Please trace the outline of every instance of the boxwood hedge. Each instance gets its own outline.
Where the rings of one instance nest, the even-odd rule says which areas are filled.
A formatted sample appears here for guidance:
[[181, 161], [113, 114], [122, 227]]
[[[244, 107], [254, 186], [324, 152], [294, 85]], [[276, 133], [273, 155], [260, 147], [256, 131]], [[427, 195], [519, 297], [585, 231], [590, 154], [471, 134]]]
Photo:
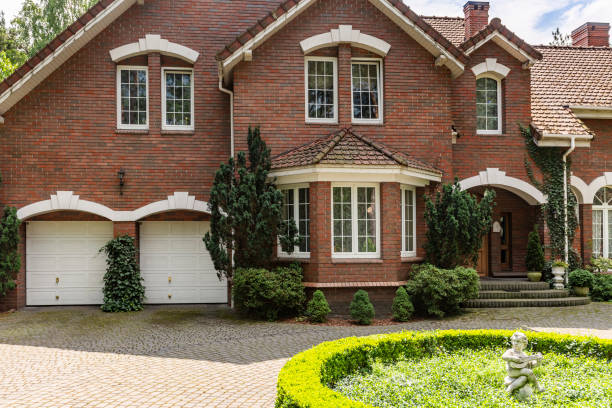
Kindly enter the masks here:
[[[475, 330], [471, 331], [448, 330], [432, 332], [406, 332], [357, 338], [351, 337], [324, 343], [296, 355], [283, 367], [278, 377], [276, 408], [316, 407], [343, 408], [371, 407], [366, 404], [351, 400], [330, 388], [340, 379], [361, 369], [370, 367], [375, 360], [390, 363], [402, 357], [413, 357], [431, 354], [434, 350], [442, 348], [448, 351], [510, 346], [509, 339], [514, 331], [500, 330]], [[537, 333], [527, 332], [531, 352], [549, 352], [577, 356], [589, 356], [608, 360], [612, 358], [612, 340], [547, 333]]]

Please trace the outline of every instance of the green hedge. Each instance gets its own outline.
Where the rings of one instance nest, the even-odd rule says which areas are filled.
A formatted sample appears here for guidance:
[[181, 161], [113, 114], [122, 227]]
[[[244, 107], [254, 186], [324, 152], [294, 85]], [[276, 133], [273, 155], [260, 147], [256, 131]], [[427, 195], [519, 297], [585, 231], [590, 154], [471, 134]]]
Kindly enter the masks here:
[[[514, 331], [500, 330], [476, 330], [470, 331], [449, 330], [433, 332], [406, 332], [357, 338], [353, 337], [323, 343], [296, 355], [284, 366], [278, 377], [276, 408], [319, 407], [337, 408], [341, 407], [360, 408], [370, 407], [369, 405], [351, 400], [330, 388], [340, 379], [361, 369], [370, 367], [373, 361], [377, 360], [390, 363], [402, 357], [413, 357], [431, 354], [433, 350], [441, 348], [450, 351], [468, 348], [475, 349], [510, 346], [509, 339]], [[580, 356], [591, 356], [604, 359], [612, 359], [612, 340], [545, 333], [537, 333], [527, 332], [531, 352], [555, 352], [561, 354]]]

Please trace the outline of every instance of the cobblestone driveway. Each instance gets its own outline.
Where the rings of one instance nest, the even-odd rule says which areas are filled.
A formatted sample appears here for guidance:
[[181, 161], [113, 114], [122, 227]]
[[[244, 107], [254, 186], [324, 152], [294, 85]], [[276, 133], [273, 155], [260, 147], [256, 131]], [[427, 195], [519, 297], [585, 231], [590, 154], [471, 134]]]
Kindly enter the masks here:
[[407, 324], [382, 327], [342, 327], [314, 326], [285, 323], [254, 323], [237, 320], [224, 308], [192, 306], [162, 307], [148, 307], [144, 312], [129, 314], [104, 314], [97, 309], [84, 307], [31, 309], [0, 316], [0, 407], [273, 407], [277, 374], [287, 359], [298, 352], [322, 341], [353, 335], [357, 336], [405, 329], [424, 330], [451, 328], [528, 328], [612, 338], [612, 304], [596, 303], [572, 308], [530, 309], [478, 309], [453, 319], [416, 321]]

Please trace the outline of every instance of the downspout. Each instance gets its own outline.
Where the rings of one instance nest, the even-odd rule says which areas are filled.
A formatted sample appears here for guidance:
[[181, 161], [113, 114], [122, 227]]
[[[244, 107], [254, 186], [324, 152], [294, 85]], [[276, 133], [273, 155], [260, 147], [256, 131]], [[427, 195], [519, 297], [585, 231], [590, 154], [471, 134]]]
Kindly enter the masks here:
[[229, 95], [230, 99], [230, 157], [234, 158], [234, 95], [233, 91], [223, 87], [223, 65], [222, 61], [218, 61], [219, 90], [222, 92]]
[[[565, 263], [569, 264], [569, 251], [568, 226], [568, 196], [567, 189], [568, 191], [567, 180], [567, 158], [575, 149], [575, 138], [573, 135], [570, 140], [570, 148], [565, 152], [563, 156], [564, 170], [564, 259]], [[565, 274], [565, 283], [567, 287], [568, 282], [568, 278], [569, 270]]]

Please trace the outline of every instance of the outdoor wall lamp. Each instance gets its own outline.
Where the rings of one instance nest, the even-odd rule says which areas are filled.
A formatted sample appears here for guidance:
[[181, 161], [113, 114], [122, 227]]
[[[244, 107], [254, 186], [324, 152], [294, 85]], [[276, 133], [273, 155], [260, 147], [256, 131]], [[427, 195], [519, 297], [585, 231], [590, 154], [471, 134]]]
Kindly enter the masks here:
[[124, 169], [122, 168], [121, 168], [118, 173], [119, 180], [120, 194], [121, 195], [123, 195], [123, 187], [125, 183], [125, 175], [126, 173]]

